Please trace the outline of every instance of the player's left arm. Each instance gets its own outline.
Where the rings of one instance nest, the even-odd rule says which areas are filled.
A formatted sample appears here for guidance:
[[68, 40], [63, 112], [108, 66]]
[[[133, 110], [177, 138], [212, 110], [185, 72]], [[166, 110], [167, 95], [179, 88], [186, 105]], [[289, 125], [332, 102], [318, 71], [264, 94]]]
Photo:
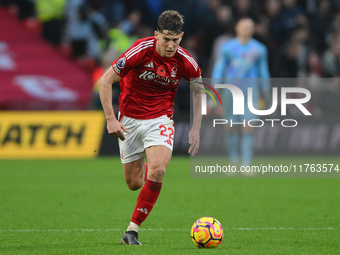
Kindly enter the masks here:
[[189, 142], [190, 146], [188, 152], [190, 154], [193, 156], [198, 152], [200, 141], [200, 132], [202, 117], [201, 109], [202, 101], [202, 97], [201, 95], [205, 93], [203, 89], [204, 89], [201, 76], [195, 80], [188, 83], [191, 90], [192, 92], [193, 90], [193, 124], [191, 129], [189, 132]]

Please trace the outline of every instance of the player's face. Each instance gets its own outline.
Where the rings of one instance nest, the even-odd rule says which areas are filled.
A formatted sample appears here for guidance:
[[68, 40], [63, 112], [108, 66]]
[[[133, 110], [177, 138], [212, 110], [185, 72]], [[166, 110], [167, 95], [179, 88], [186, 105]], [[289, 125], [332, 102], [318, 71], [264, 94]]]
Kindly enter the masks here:
[[237, 36], [242, 38], [243, 39], [248, 39], [251, 37], [252, 37], [254, 30], [254, 24], [252, 20], [248, 19], [244, 19], [240, 20], [236, 27], [236, 30]]
[[155, 36], [157, 41], [156, 45], [156, 49], [157, 51], [162, 57], [167, 58], [174, 56], [178, 47], [183, 36], [183, 32], [180, 34], [174, 34], [167, 30], [163, 30], [162, 32], [155, 31]]

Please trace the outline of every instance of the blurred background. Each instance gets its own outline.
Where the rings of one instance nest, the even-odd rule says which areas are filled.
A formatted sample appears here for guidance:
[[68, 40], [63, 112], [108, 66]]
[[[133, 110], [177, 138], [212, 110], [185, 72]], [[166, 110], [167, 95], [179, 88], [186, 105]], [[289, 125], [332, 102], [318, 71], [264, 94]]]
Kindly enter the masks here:
[[[307, 107], [313, 113], [313, 120], [306, 120], [293, 109], [289, 114], [299, 119], [299, 128], [289, 131], [278, 128], [264, 129], [256, 134], [255, 150], [257, 154], [309, 154], [338, 154], [340, 150], [340, 123], [339, 119], [340, 101], [340, 5], [340, 0], [137, 0], [0, 0], [0, 147], [3, 157], [12, 157], [6, 151], [28, 150], [32, 153], [32, 149], [39, 151], [35, 157], [44, 152], [50, 157], [56, 156], [54, 148], [72, 143], [75, 149], [90, 141], [86, 149], [91, 148], [91, 153], [87, 152], [83, 156], [118, 155], [118, 148], [112, 137], [108, 137], [105, 130], [105, 123], [98, 95], [97, 82], [103, 73], [136, 39], [153, 35], [158, 17], [161, 12], [168, 9], [178, 10], [185, 18], [184, 37], [181, 45], [195, 58], [202, 69], [204, 77], [211, 77], [212, 68], [222, 44], [234, 36], [235, 21], [243, 17], [251, 17], [255, 23], [255, 32], [254, 37], [267, 47], [270, 73], [272, 78], [287, 78], [302, 79], [304, 84], [297, 82], [298, 86], [307, 87], [312, 93], [312, 99]], [[175, 101], [174, 118], [176, 122], [175, 154], [186, 154], [190, 115], [190, 90], [183, 80], [178, 87]], [[78, 121], [79, 111], [84, 111], [94, 115], [99, 124], [96, 131], [87, 132], [93, 122], [92, 117], [82, 121]], [[116, 109], [120, 91], [119, 84], [113, 84], [113, 102]], [[69, 116], [56, 121], [53, 113], [67, 110]], [[17, 118], [16, 111], [27, 111], [26, 117]], [[66, 151], [64, 156], [82, 156], [72, 154]], [[211, 139], [202, 142], [208, 147]], [[44, 116], [39, 116], [38, 111], [45, 111]], [[87, 138], [90, 134], [97, 139]], [[203, 138], [209, 134], [202, 134]]]

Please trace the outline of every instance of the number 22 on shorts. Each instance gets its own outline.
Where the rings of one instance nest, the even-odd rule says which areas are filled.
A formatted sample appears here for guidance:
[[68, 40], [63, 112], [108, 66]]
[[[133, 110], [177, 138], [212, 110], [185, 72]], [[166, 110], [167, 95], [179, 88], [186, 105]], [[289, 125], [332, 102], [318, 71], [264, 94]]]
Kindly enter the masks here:
[[165, 137], [167, 138], [169, 138], [164, 141], [165, 142], [172, 146], [172, 142], [174, 133], [174, 131], [172, 127], [166, 127], [165, 125], [161, 125], [159, 126], [160, 130], [160, 135]]

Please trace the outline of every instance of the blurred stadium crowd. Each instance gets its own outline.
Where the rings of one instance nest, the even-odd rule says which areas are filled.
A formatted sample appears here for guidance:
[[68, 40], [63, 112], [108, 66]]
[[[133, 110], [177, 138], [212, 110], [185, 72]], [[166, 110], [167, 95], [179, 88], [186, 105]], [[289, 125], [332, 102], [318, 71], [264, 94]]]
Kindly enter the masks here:
[[[185, 16], [185, 34], [181, 45], [190, 52], [202, 68], [204, 77], [211, 77], [211, 70], [222, 43], [234, 36], [234, 24], [240, 17], [250, 17], [256, 22], [254, 38], [265, 44], [268, 50], [268, 58], [271, 77], [298, 78], [305, 78], [310, 79], [307, 87], [314, 89], [319, 89], [318, 78], [336, 78], [340, 76], [340, 0], [176, 0], [23, 0], [0, 0], [0, 4], [24, 23], [29, 29], [36, 30], [59, 51], [75, 61], [92, 74], [94, 84], [112, 61], [125, 51], [136, 39], [153, 35], [156, 26], [157, 18], [162, 11], [168, 9], [175, 9]], [[335, 111], [339, 110], [340, 87], [338, 82], [331, 81], [322, 88], [322, 95], [330, 98], [325, 107]], [[178, 93], [176, 97], [176, 107], [188, 110], [190, 103], [187, 99], [187, 87], [183, 85], [178, 88], [184, 93]], [[321, 100], [316, 99], [318, 105], [322, 104]]]

